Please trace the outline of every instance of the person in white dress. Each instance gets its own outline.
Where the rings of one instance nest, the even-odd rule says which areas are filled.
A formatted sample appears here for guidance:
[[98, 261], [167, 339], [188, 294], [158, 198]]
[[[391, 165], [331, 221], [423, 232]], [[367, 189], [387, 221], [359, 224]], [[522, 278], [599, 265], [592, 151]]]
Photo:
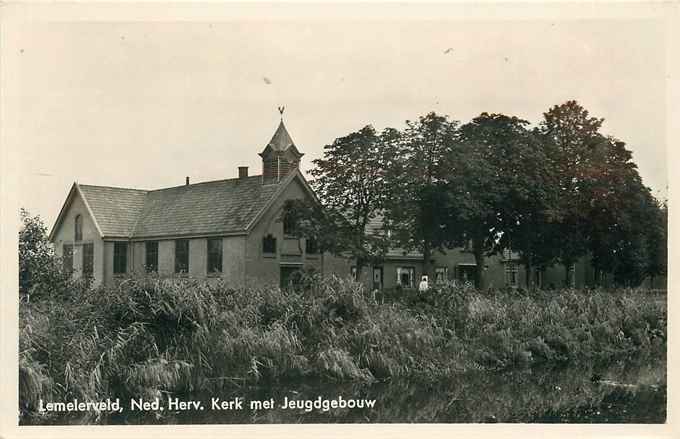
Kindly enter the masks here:
[[429, 288], [428, 281], [428, 277], [427, 275], [423, 275], [421, 278], [421, 280], [418, 287], [418, 291], [421, 293], [426, 292]]

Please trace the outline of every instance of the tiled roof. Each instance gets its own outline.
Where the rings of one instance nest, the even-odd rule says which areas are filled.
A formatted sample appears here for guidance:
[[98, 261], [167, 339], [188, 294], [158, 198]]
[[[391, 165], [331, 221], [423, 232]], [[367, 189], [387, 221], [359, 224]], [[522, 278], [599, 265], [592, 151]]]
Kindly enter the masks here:
[[207, 182], [149, 191], [86, 185], [78, 185], [92, 211], [104, 237], [130, 237], [134, 238], [231, 233], [245, 232], [249, 225], [273, 197], [281, 186], [287, 179], [278, 184], [262, 185], [261, 175], [248, 177]]
[[144, 206], [147, 191], [134, 189], [120, 188], [86, 185], [79, 185], [80, 190], [87, 202], [104, 236], [115, 236], [122, 237], [131, 235], [137, 220]]
[[150, 191], [134, 231], [133, 237], [147, 237], [169, 235], [188, 235], [241, 232], [246, 230], [250, 223], [280, 188], [277, 184], [263, 185], [261, 176], [250, 177], [208, 182]]

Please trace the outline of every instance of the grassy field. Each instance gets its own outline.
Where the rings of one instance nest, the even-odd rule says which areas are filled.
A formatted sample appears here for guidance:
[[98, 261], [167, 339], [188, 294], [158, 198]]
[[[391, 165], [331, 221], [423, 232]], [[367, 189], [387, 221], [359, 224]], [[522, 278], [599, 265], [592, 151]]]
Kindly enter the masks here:
[[99, 289], [77, 284], [56, 294], [44, 294], [41, 300], [20, 306], [20, 409], [25, 415], [35, 412], [39, 398], [65, 401], [74, 398], [97, 401], [108, 398], [152, 397], [206, 391], [215, 388], [306, 379], [365, 383], [404, 377], [433, 382], [470, 370], [516, 370], [534, 366], [645, 358], [665, 360], [667, 315], [665, 295], [632, 290], [484, 291], [446, 287], [421, 296], [411, 291], [387, 291], [375, 297], [358, 284], [339, 278], [310, 279], [300, 291], [282, 291], [277, 288], [236, 289], [191, 279], [134, 278], [123, 281], [119, 286]]

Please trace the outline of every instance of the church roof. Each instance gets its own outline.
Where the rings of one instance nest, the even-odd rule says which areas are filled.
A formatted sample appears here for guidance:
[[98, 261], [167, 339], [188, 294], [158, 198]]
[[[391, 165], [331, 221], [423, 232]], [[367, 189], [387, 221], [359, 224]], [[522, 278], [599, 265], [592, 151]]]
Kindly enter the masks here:
[[273, 150], [279, 152], [285, 151], [292, 146], [294, 146], [294, 143], [283, 122], [282, 119], [276, 131], [267, 146]]
[[[245, 234], [277, 197], [280, 192], [297, 176], [308, 189], [307, 183], [298, 171], [292, 173], [279, 183], [263, 185], [261, 176], [254, 176], [198, 183], [156, 190], [145, 190], [74, 184], [73, 192], [78, 190], [94, 219], [101, 236], [107, 238], [125, 238], [138, 239], [186, 236]], [[50, 235], [52, 237], [60, 223], [62, 215], [67, 206], [65, 205]]]
[[263, 185], [261, 176], [247, 177], [193, 184], [148, 192], [145, 203], [140, 215], [132, 237], [151, 237], [173, 235], [195, 235], [245, 232], [249, 225], [279, 190], [279, 185]]
[[77, 185], [81, 193], [95, 218], [96, 222], [104, 236], [130, 236], [137, 220], [144, 206], [148, 191], [134, 189], [87, 185]]

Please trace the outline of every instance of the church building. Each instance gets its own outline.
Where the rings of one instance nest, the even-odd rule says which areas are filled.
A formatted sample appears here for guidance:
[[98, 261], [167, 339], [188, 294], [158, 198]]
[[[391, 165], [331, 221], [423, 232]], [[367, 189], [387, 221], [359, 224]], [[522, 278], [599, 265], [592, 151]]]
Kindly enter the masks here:
[[292, 274], [301, 269], [323, 270], [323, 258], [312, 240], [291, 236], [280, 215], [285, 201], [292, 199], [317, 199], [299, 169], [302, 154], [295, 145], [282, 120], [273, 136], [260, 154], [262, 161], [262, 175], [249, 175], [248, 167], [238, 167], [238, 178], [191, 184], [187, 176], [185, 185], [155, 190], [145, 190], [80, 184], [74, 182], [49, 237], [66, 268], [76, 276], [92, 278], [95, 284], [109, 284], [117, 278], [134, 273], [157, 273], [162, 276], [189, 276], [199, 278], [221, 278], [234, 285], [243, 285], [248, 278], [259, 282], [285, 285]]

